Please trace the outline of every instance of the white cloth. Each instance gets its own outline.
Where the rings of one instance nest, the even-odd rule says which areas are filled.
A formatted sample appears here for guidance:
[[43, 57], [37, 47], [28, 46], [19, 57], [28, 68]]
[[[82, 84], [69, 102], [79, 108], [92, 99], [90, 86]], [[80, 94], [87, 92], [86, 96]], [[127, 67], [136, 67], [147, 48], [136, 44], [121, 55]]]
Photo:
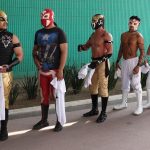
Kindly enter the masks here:
[[0, 73], [0, 120], [5, 120], [5, 103], [4, 92], [3, 81], [2, 77], [2, 73]]
[[79, 71], [78, 74], [78, 79], [84, 79], [84, 86], [86, 89], [89, 85], [93, 84], [91, 82], [91, 79], [95, 71], [95, 69], [92, 69], [87, 66], [91, 63], [89, 63], [83, 66], [82, 67]]
[[82, 67], [79, 71], [78, 74], [78, 79], [85, 79], [85, 78], [87, 75], [89, 69], [88, 64], [89, 66], [89, 63], [83, 66]]
[[114, 78], [114, 79], [121, 78], [121, 69], [119, 68], [115, 71]]
[[60, 80], [57, 80], [56, 76], [51, 82], [50, 84], [55, 88], [54, 93], [54, 95], [56, 99], [56, 112], [58, 119], [58, 120], [61, 124], [62, 126], [66, 123], [66, 119], [65, 106], [65, 96], [66, 88], [64, 79], [59, 81]]
[[91, 81], [93, 75], [95, 71], [95, 69], [93, 69], [89, 68], [87, 75], [85, 78], [84, 82], [84, 86], [85, 88], [90, 87], [88, 86], [92, 84]]
[[148, 63], [145, 64], [147, 65], [142, 65], [141, 67], [141, 71], [144, 75], [145, 74], [150, 70], [150, 67]]

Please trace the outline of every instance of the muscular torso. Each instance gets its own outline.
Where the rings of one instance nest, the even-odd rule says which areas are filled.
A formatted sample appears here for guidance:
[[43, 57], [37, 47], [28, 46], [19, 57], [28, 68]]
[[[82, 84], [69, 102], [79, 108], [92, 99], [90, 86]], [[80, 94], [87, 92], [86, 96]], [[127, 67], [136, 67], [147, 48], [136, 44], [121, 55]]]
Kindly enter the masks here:
[[109, 51], [113, 50], [110, 48], [110, 49], [108, 48], [106, 43], [104, 42], [107, 41], [112, 41], [112, 40], [109, 33], [104, 30], [96, 30], [92, 35], [89, 40], [88, 43], [90, 45], [92, 52], [92, 57], [95, 58], [100, 57], [108, 53], [108, 51]]
[[[133, 58], [137, 56], [137, 51], [139, 47], [139, 44], [143, 44], [142, 42], [142, 38], [140, 34], [141, 33], [135, 32], [126, 32], [122, 34], [121, 43], [121, 48], [122, 54], [124, 59], [128, 59]], [[141, 37], [141, 41], [140, 39]]]

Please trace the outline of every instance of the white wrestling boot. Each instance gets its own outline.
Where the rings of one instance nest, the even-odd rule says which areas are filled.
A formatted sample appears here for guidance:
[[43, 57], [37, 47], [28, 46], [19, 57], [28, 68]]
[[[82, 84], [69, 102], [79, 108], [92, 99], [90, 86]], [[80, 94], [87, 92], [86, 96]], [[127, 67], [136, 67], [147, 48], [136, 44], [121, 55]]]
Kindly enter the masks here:
[[143, 108], [150, 108], [150, 89], [147, 89], [147, 100], [146, 104], [143, 105]]
[[143, 110], [142, 99], [142, 91], [137, 91], [136, 93], [137, 103], [137, 107], [133, 114], [136, 115], [138, 115], [142, 114]]
[[128, 92], [127, 91], [123, 91], [122, 96], [122, 103], [115, 106], [114, 107], [113, 109], [115, 110], [119, 110], [127, 108], [127, 104]]

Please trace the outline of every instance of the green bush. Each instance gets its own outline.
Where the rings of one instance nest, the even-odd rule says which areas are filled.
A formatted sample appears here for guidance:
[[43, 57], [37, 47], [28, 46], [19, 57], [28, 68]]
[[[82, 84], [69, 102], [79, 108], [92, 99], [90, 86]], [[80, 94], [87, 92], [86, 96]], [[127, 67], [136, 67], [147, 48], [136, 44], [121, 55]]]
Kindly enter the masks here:
[[20, 88], [18, 84], [17, 84], [13, 85], [13, 86], [10, 92], [9, 99], [9, 103], [10, 105], [14, 105], [15, 102], [19, 94], [19, 88]]
[[68, 89], [71, 85], [71, 70], [70, 66], [66, 65], [68, 66], [65, 66], [64, 71], [64, 81], [65, 79], [66, 90], [68, 90]]
[[113, 89], [113, 87], [114, 89], [117, 82], [118, 78], [116, 79], [114, 79], [115, 69], [115, 63], [113, 63], [110, 68], [110, 70], [108, 82], [108, 89], [109, 91]]
[[80, 93], [84, 83], [84, 80], [82, 79], [78, 79], [78, 75], [79, 69], [78, 69], [75, 65], [71, 66], [70, 70], [71, 68], [71, 75], [70, 73], [71, 79], [71, 86], [73, 90], [73, 93], [76, 94]]
[[20, 82], [21, 85], [23, 89], [27, 92], [28, 97], [28, 101], [29, 100], [36, 98], [37, 94], [38, 84], [38, 79], [36, 75], [34, 76], [27, 76], [29, 75], [25, 76], [23, 80], [21, 81]]

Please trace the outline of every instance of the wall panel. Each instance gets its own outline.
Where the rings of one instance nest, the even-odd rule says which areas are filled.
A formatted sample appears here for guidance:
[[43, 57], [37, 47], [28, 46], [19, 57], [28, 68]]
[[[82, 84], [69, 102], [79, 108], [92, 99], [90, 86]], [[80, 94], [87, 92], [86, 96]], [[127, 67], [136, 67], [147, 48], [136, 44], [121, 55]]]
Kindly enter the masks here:
[[128, 20], [131, 15], [138, 15], [141, 19], [141, 25], [139, 31], [143, 34], [145, 41], [145, 52], [149, 44], [150, 38], [150, 17], [149, 19], [150, 9], [148, 8], [150, 5], [150, 0], [88, 0], [35, 0], [25, 0], [27, 1], [19, 0], [0, 0], [0, 5], [1, 9], [7, 12], [9, 21], [9, 30], [16, 34], [19, 38], [23, 46], [24, 52], [24, 59], [22, 63], [15, 68], [15, 77], [21, 77], [26, 75], [26, 72], [32, 74], [36, 71], [32, 58], [32, 50], [34, 38], [34, 33], [41, 27], [40, 22], [40, 12], [45, 8], [52, 8], [55, 13], [55, 20], [60, 27], [63, 28], [66, 33], [69, 45], [68, 64], [75, 64], [79, 66], [90, 61], [91, 54], [90, 50], [87, 52], [77, 53], [77, 45], [86, 41], [93, 31], [90, 26], [91, 16], [97, 13], [105, 14], [105, 26], [108, 31], [113, 34], [114, 44], [114, 51], [110, 62], [114, 62], [116, 59], [119, 47], [120, 41], [120, 37], [121, 33], [128, 30]]

